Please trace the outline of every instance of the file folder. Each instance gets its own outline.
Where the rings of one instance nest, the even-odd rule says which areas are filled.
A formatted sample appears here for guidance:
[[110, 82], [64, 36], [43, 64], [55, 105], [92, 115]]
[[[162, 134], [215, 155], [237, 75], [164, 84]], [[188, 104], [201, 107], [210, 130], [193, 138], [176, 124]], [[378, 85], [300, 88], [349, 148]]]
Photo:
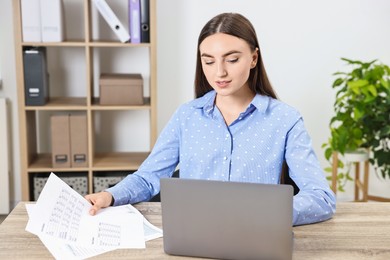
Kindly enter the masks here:
[[41, 20], [41, 24], [42, 42], [61, 42], [64, 40], [63, 17], [63, 5], [62, 0], [40, 0]]
[[23, 42], [41, 42], [41, 23], [40, 4], [40, 0], [21, 0], [21, 6], [22, 28], [22, 36]]
[[37, 47], [35, 48], [26, 48], [23, 53], [24, 76], [25, 96], [25, 104], [28, 106], [34, 106], [45, 105], [49, 97], [49, 82], [47, 69], [46, 58], [46, 49], [42, 47]]
[[130, 33], [131, 43], [140, 43], [141, 41], [141, 31], [140, 4], [140, 0], [129, 0], [129, 23]]
[[67, 168], [71, 167], [70, 159], [70, 130], [69, 115], [52, 115], [51, 118], [51, 129], [52, 151], [52, 164], [53, 168]]
[[128, 32], [112, 10], [109, 6], [105, 0], [92, 0], [94, 4], [100, 13], [122, 43], [129, 42], [130, 40], [130, 36]]
[[77, 115], [75, 114], [70, 116], [70, 147], [71, 153], [70, 151], [71, 161], [71, 167], [88, 167], [88, 145], [87, 147], [88, 142], [87, 127], [87, 119], [86, 115], [81, 114]]
[[144, 43], [149, 43], [150, 41], [150, 23], [149, 4], [149, 0], [140, 0], [141, 18], [141, 42]]

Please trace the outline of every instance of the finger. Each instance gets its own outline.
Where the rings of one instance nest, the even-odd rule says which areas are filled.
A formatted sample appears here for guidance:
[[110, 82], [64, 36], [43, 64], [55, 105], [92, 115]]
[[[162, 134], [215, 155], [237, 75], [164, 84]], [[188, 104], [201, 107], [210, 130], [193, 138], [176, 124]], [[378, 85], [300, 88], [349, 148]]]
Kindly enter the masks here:
[[101, 207], [94, 205], [94, 207], [93, 205], [89, 211], [89, 214], [93, 216], [96, 214]]
[[87, 195], [83, 197], [88, 201], [88, 202], [92, 204], [91, 195]]

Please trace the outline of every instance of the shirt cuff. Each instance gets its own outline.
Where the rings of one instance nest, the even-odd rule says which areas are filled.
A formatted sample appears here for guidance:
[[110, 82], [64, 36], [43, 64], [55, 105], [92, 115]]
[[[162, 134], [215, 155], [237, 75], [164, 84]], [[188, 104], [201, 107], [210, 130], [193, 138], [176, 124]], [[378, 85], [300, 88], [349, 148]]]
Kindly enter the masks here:
[[126, 198], [125, 200], [121, 194], [123, 192], [119, 191], [121, 190], [115, 189], [115, 185], [114, 187], [109, 188], [103, 191], [109, 192], [112, 196], [112, 201], [111, 206], [117, 206], [126, 204]]

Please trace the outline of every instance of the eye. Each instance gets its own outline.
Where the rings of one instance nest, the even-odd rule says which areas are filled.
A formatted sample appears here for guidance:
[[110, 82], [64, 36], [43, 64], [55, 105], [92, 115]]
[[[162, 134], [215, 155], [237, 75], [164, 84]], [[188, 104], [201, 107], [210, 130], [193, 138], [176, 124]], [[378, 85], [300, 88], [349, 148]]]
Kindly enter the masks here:
[[232, 63], [234, 63], [238, 62], [239, 59], [237, 58], [230, 58], [232, 59], [227, 59], [227, 62]]
[[203, 60], [204, 64], [207, 65], [211, 65], [215, 62], [212, 60]]

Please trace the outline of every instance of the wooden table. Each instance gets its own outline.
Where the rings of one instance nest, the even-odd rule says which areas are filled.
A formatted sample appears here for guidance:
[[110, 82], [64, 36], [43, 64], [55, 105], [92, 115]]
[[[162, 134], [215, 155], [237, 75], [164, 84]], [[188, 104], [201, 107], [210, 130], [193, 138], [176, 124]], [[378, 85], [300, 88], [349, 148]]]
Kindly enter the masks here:
[[[344, 260], [351, 259], [390, 259], [390, 203], [383, 202], [363, 203], [346, 202], [337, 204], [337, 214], [330, 220], [316, 224], [294, 227], [295, 238], [293, 260], [305, 259], [315, 260], [324, 259], [340, 259]], [[41, 242], [38, 237], [26, 231], [25, 228], [28, 218], [23, 201], [16, 207], [0, 226], [0, 259], [52, 259], [53, 257]], [[146, 249], [123, 249], [105, 253], [93, 259], [181, 259], [184, 257], [176, 257], [165, 254], [163, 250], [163, 239], [159, 238], [146, 243]], [[150, 222], [161, 228], [161, 210], [160, 203], [149, 203], [135, 205], [137, 209], [141, 211]]]

